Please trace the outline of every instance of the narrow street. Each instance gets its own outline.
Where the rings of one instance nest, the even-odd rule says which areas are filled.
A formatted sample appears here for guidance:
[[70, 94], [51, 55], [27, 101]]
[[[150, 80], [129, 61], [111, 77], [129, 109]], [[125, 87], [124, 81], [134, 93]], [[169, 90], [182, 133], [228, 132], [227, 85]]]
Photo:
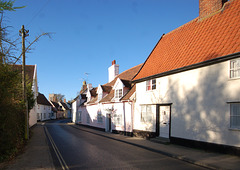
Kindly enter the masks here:
[[[203, 168], [159, 154], [145, 149], [128, 144], [101, 136], [81, 130], [81, 126], [79, 129], [75, 128], [72, 124], [68, 124], [69, 120], [58, 120], [45, 123], [45, 132], [48, 136], [48, 139], [51, 138], [48, 142], [51, 149], [51, 154], [53, 158], [55, 167], [59, 169], [103, 169], [203, 169]], [[58, 155], [55, 153], [59, 151]]]

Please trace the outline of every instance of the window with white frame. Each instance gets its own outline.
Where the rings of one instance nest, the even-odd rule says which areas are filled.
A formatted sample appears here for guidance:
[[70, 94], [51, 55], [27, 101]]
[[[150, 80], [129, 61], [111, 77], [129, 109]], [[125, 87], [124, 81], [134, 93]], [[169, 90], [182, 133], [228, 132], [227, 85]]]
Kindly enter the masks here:
[[119, 99], [120, 98], [124, 95], [123, 94], [122, 89], [116, 89], [115, 92], [115, 98]]
[[100, 93], [98, 95], [98, 101], [100, 101], [102, 99], [103, 95], [104, 94]]
[[77, 121], [81, 121], [82, 113], [82, 111], [78, 111], [77, 120]]
[[230, 103], [230, 128], [236, 129], [240, 129], [240, 103]]
[[113, 116], [114, 124], [117, 125], [122, 125], [122, 115], [120, 114], [114, 114]]
[[240, 78], [240, 58], [236, 59], [234, 59], [230, 61], [230, 78]]
[[102, 115], [101, 111], [98, 111], [97, 114], [97, 119], [98, 123], [102, 123], [103, 121]]
[[39, 121], [40, 117], [40, 114], [38, 112], [37, 114], [37, 118]]
[[90, 124], [90, 116], [91, 115], [87, 114], [87, 123]]
[[152, 111], [152, 106], [150, 105], [145, 105], [141, 106], [141, 122], [151, 123], [152, 121], [152, 114], [153, 116]]
[[153, 80], [147, 80], [146, 83], [146, 91], [153, 90], [157, 89], [156, 88], [156, 79], [151, 79]]

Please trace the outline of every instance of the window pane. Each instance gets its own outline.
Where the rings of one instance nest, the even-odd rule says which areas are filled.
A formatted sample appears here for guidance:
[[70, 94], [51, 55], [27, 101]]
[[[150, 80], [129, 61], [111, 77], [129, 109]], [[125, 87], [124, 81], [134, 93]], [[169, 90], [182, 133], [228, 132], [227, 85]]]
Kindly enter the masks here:
[[119, 89], [119, 98], [123, 97], [122, 96], [122, 89]]
[[230, 105], [230, 109], [231, 107], [230, 112], [230, 127], [233, 128], [240, 128], [240, 103], [233, 103], [231, 104]]
[[151, 90], [151, 83], [149, 79], [147, 82], [146, 80], [146, 88], [147, 92], [149, 90]]
[[141, 121], [144, 122], [146, 121], [146, 106], [141, 106]]
[[152, 82], [152, 90], [156, 89], [156, 79], [153, 79]]
[[234, 59], [236, 60], [231, 60], [230, 63], [230, 78], [233, 78], [240, 77], [240, 70], [239, 72], [240, 68], [240, 59]]
[[147, 122], [151, 122], [152, 120], [152, 110], [151, 105], [148, 105], [147, 108], [147, 114], [146, 112], [147, 119], [146, 117], [147, 121]]

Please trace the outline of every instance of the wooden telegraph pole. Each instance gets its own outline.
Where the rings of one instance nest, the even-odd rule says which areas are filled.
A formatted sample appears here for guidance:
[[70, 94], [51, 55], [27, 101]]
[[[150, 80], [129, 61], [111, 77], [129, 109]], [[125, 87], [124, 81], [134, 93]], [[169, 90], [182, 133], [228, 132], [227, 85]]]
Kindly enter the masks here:
[[22, 36], [22, 79], [23, 95], [23, 99], [25, 106], [25, 139], [28, 140], [29, 138], [29, 126], [28, 109], [28, 104], [26, 92], [26, 81], [25, 64], [25, 37], [29, 35], [29, 33], [28, 35], [29, 30], [25, 30], [24, 27], [24, 26], [23, 24], [21, 30], [19, 30], [19, 35]]

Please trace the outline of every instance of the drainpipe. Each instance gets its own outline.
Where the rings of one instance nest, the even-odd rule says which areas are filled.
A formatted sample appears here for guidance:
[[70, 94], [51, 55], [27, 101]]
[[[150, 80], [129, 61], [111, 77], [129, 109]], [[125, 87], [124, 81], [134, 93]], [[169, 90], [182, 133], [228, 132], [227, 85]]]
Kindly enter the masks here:
[[126, 122], [125, 109], [125, 102], [123, 102], [123, 109], [124, 123], [124, 134], [126, 137]]

